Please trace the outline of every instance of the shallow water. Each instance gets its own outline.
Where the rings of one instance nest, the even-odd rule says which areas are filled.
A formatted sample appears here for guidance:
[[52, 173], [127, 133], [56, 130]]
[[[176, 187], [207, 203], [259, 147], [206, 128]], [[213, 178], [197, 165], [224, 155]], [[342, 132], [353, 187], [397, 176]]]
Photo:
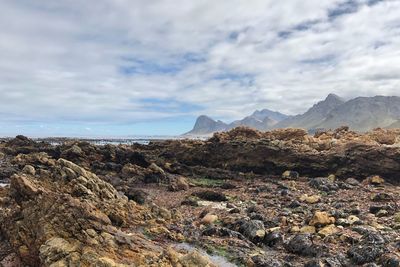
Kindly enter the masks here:
[[202, 254], [208, 257], [211, 261], [211, 262], [220, 267], [236, 267], [238, 266], [230, 262], [225, 258], [221, 256], [217, 255], [211, 255], [207, 253], [207, 252], [192, 245], [188, 243], [179, 243], [173, 246], [173, 247], [178, 250], [185, 250], [189, 252], [196, 250], [200, 252]]

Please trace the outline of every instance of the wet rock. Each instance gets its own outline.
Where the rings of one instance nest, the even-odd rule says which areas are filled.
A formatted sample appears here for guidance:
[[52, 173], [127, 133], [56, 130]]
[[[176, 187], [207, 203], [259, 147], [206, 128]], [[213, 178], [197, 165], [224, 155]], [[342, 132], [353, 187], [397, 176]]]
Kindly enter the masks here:
[[386, 241], [384, 237], [377, 233], [369, 230], [365, 230], [365, 232], [359, 244], [354, 245], [349, 249], [347, 253], [353, 263], [358, 264], [363, 264], [372, 262], [378, 258], [386, 252], [385, 245]]
[[228, 200], [226, 196], [221, 192], [214, 191], [210, 190], [204, 190], [206, 191], [202, 191], [194, 192], [192, 195], [204, 200], [211, 201], [219, 202], [226, 201]]
[[147, 169], [147, 171], [144, 177], [144, 182], [147, 183], [159, 183], [166, 180], [166, 174], [163, 169], [158, 166], [154, 163], [152, 163]]
[[263, 240], [263, 243], [267, 245], [267, 246], [274, 247], [277, 245], [282, 243], [283, 241], [283, 237], [281, 233], [277, 231], [273, 231], [266, 234]]
[[263, 222], [258, 220], [250, 220], [252, 221], [245, 222], [240, 226], [239, 231], [241, 233], [251, 241], [255, 243], [257, 243], [261, 242], [264, 238], [266, 234], [266, 233]]
[[199, 252], [195, 250], [191, 252], [184, 256], [179, 259], [180, 264], [184, 267], [216, 267], [210, 260], [209, 258], [203, 255]]
[[314, 244], [311, 240], [310, 235], [298, 234], [291, 238], [285, 245], [285, 249], [289, 252], [300, 255], [305, 256], [310, 256], [314, 257], [318, 255], [322, 252], [322, 248]]
[[265, 256], [261, 255], [256, 255], [251, 258], [252, 262], [253, 262], [253, 266], [262, 267], [279, 267], [284, 266], [279, 260], [275, 259], [273, 259], [270, 257]]
[[217, 236], [222, 237], [237, 238], [242, 240], [246, 239], [241, 233], [234, 231], [228, 228], [222, 227], [210, 227], [204, 230], [203, 229], [202, 235], [207, 236]]

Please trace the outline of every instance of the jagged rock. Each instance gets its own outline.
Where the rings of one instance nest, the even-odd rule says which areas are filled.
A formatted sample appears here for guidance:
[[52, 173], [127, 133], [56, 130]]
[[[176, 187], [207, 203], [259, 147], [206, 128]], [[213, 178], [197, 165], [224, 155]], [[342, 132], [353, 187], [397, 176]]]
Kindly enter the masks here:
[[40, 177], [24, 174], [16, 174], [11, 179], [9, 209], [3, 209], [0, 213], [0, 229], [19, 256], [24, 265], [31, 266], [75, 266], [81, 264], [85, 266], [124, 266], [129, 264], [146, 265], [146, 261], [150, 259], [157, 263], [148, 266], [160, 266], [159, 263], [169, 263], [168, 259], [163, 256], [163, 249], [136, 232], [138, 224], [144, 225], [145, 217], [162, 216], [160, 212], [155, 213], [145, 208], [141, 208], [124, 196], [119, 194], [112, 186], [102, 180], [94, 174], [75, 164], [64, 159], [59, 159], [54, 166], [48, 166], [50, 175]]

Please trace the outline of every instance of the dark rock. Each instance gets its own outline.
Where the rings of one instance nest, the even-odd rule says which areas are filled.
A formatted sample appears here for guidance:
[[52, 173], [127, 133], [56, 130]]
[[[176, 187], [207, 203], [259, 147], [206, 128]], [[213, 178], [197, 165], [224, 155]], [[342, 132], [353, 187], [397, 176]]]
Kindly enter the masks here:
[[309, 184], [312, 187], [325, 192], [333, 191], [337, 191], [339, 189], [338, 185], [327, 178], [319, 177], [320, 178], [315, 178], [310, 181]]
[[130, 189], [129, 191], [124, 194], [129, 198], [127, 199], [132, 200], [141, 205], [145, 204], [148, 198], [148, 194], [142, 190], [138, 189]]
[[211, 227], [204, 230], [203, 229], [202, 235], [207, 236], [217, 236], [222, 237], [237, 238], [243, 240], [246, 238], [240, 233], [224, 227]]
[[290, 252], [296, 254], [304, 256], [312, 256], [314, 257], [322, 253], [322, 248], [314, 244], [313, 243], [309, 235], [299, 234], [293, 237], [286, 243], [285, 244], [285, 249]]
[[284, 266], [281, 262], [277, 260], [267, 256], [257, 255], [258, 256], [254, 256], [251, 258], [252, 262], [253, 260], [254, 266], [261, 267], [280, 267]]
[[283, 242], [283, 238], [281, 233], [276, 231], [275, 231], [268, 233], [264, 238], [263, 243], [271, 247], [273, 247]]
[[359, 244], [354, 245], [349, 249], [347, 253], [353, 263], [358, 264], [363, 264], [372, 262], [378, 258], [386, 252], [385, 244], [386, 242], [385, 238], [377, 232], [369, 231], [367, 230], [364, 234]]
[[194, 192], [192, 195], [204, 200], [210, 201], [214, 201], [219, 202], [226, 201], [228, 200], [226, 196], [222, 192], [218, 192], [209, 190], [204, 191]]
[[251, 241], [254, 243], [258, 243], [262, 241], [264, 239], [265, 235], [265, 230], [263, 222], [258, 220], [253, 220], [245, 222], [240, 226], [239, 231], [241, 233]]

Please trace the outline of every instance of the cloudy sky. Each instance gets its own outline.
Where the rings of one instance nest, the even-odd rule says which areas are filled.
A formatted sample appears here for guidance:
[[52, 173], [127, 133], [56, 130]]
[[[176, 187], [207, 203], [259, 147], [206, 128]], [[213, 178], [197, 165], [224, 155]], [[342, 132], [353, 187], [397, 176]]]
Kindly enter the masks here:
[[179, 134], [190, 130], [197, 116], [203, 114], [227, 121], [240, 118], [258, 109], [267, 108], [289, 114], [301, 113], [314, 103], [332, 92], [344, 97], [400, 94], [400, 0], [279, 0], [103, 0], [40, 0], [2, 0], [0, 6], [0, 135], [13, 135], [19, 133], [30, 135], [108, 135]]

